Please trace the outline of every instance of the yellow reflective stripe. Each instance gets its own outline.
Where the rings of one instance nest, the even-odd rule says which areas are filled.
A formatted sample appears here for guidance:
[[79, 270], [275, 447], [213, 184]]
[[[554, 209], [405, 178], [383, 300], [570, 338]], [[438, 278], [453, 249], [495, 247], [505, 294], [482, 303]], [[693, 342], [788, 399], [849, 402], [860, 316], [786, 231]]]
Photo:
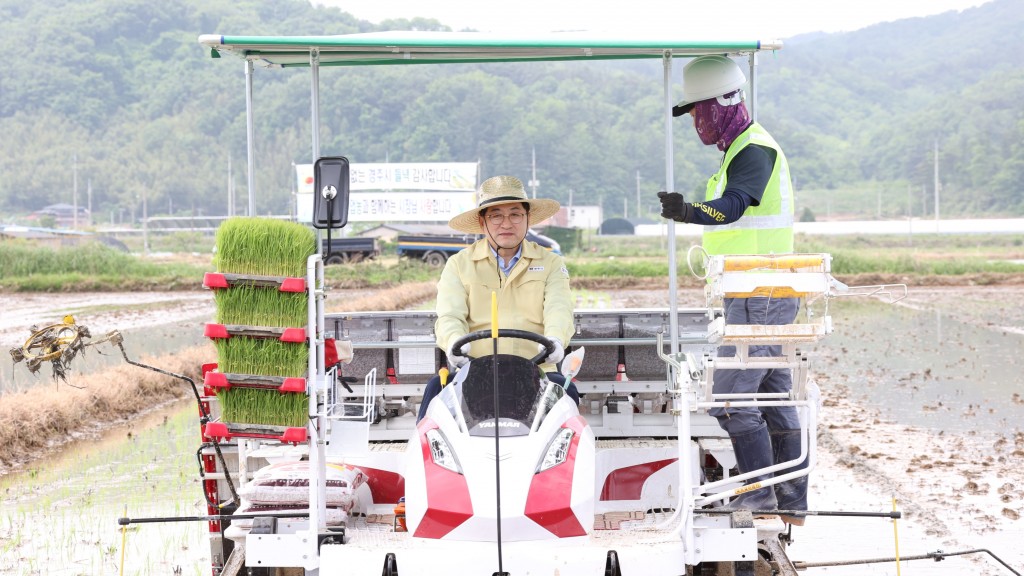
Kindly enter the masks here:
[[788, 255], [740, 256], [728, 256], [724, 258], [724, 271], [744, 271], [760, 269], [790, 270], [822, 266], [824, 262], [824, 256], [820, 254], [786, 254]]
[[820, 294], [820, 292], [815, 292], [797, 291], [788, 287], [762, 287], [749, 292], [728, 292], [723, 295], [727, 298], [746, 298], [761, 297], [784, 298], [802, 298], [812, 294]]

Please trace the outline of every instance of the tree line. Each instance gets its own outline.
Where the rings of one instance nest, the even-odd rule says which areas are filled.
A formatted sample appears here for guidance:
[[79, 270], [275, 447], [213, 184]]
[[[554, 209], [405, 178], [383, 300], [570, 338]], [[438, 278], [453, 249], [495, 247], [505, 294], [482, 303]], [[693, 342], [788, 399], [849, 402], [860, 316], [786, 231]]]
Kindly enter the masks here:
[[[143, 201], [148, 215], [218, 215], [227, 213], [229, 162], [241, 211], [245, 210], [246, 133], [243, 64], [235, 58], [211, 59], [195, 40], [202, 33], [261, 35], [343, 34], [387, 30], [448, 30], [440, 21], [416, 18], [370, 24], [335, 8], [315, 7], [305, 0], [165, 0], [56, 0], [42, 4], [0, 0], [0, 45], [7, 56], [0, 83], [0, 199], [5, 221], [56, 202], [71, 203], [76, 183], [81, 207], [89, 189], [95, 222], [128, 222], [141, 218]], [[789, 38], [780, 52], [759, 56], [758, 117], [784, 147], [794, 176], [800, 209], [813, 214], [894, 217], [932, 212], [937, 159], [943, 217], [1024, 214], [1024, 116], [1018, 103], [1024, 100], [1024, 71], [1013, 60], [1024, 46], [1020, 0], [995, 0], [972, 9], [874, 26], [855, 32]], [[606, 215], [654, 215], [657, 191], [670, 187], [696, 199], [722, 157], [716, 149], [699, 144], [689, 119], [674, 120], [675, 183], [664, 183], [661, 63], [654, 62], [505, 63], [427, 66], [328, 68], [321, 69], [320, 142], [322, 155], [344, 155], [354, 162], [480, 161], [483, 176], [509, 172], [529, 180], [534, 150], [541, 194], [566, 202], [603, 205]], [[282, 215], [290, 209], [294, 163], [311, 163], [308, 69], [257, 70], [255, 80], [257, 213]]]

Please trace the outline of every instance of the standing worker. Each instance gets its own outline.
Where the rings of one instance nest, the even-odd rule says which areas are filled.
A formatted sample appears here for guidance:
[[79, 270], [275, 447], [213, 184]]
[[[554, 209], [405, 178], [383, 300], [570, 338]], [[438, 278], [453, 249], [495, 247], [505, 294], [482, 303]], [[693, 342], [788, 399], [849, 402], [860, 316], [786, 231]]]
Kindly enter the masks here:
[[[687, 203], [678, 192], [659, 192], [663, 217], [680, 222], [704, 225], [702, 248], [710, 255], [747, 254], [784, 254], [793, 252], [793, 195], [788, 165], [781, 147], [760, 124], [753, 122], [743, 101], [746, 78], [739, 65], [723, 55], [696, 57], [683, 68], [684, 101], [673, 108], [673, 116], [691, 114], [698, 137], [706, 145], [715, 145], [725, 154], [718, 172], [709, 179], [703, 202]], [[730, 436], [740, 473], [764, 468], [799, 457], [801, 436], [797, 410], [792, 406], [715, 408], [709, 411]], [[736, 325], [782, 325], [794, 322], [800, 299], [766, 297], [724, 298], [725, 323]], [[789, 369], [715, 370], [713, 390], [714, 394], [787, 393], [793, 388]], [[733, 500], [727, 507], [733, 509], [806, 511], [807, 507], [807, 476], [748, 492]], [[781, 356], [781, 346], [749, 346], [749, 357]], [[720, 346], [719, 357], [736, 356], [735, 346]], [[781, 516], [789, 524], [803, 525], [804, 516]], [[770, 473], [750, 480], [755, 483], [771, 477]], [[806, 459], [796, 469], [807, 467]]]
[[[454, 354], [453, 344], [466, 334], [491, 328], [491, 293], [497, 293], [499, 328], [523, 330], [544, 335], [555, 343], [555, 350], [544, 359], [541, 366], [550, 380], [564, 385], [565, 380], [556, 368], [575, 329], [568, 271], [562, 257], [525, 238], [528, 228], [547, 219], [559, 210], [559, 202], [549, 199], [528, 199], [521, 180], [512, 176], [495, 176], [481, 183], [478, 195], [478, 206], [451, 219], [449, 227], [470, 234], [484, 234], [483, 238], [457, 253], [446, 262], [437, 286], [437, 316], [435, 332], [437, 346], [446, 351], [449, 363], [458, 368], [470, 360], [467, 355], [475, 357], [490, 354], [492, 344], [486, 340], [464, 345], [459, 355]], [[525, 340], [507, 339], [498, 343], [500, 353], [532, 358], [544, 347]], [[441, 390], [440, 378], [436, 375], [427, 384], [416, 421], [423, 418], [430, 402]], [[575, 385], [570, 383], [565, 392], [578, 404], [579, 398]]]

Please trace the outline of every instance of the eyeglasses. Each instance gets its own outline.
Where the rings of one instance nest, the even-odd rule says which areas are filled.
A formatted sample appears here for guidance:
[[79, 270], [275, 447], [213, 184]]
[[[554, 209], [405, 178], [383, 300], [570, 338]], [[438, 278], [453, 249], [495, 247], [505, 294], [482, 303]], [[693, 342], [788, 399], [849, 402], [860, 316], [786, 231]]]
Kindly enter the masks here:
[[496, 226], [502, 224], [506, 219], [513, 225], [518, 225], [522, 223], [528, 214], [524, 212], [514, 212], [506, 214], [495, 212], [485, 214], [485, 218], [489, 224]]

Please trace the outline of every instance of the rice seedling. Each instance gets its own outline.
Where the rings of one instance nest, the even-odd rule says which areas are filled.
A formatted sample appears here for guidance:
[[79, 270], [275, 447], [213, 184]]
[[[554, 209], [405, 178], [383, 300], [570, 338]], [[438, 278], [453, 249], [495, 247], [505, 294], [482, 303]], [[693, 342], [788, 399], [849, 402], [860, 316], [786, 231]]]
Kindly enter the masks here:
[[[4, 477], [0, 521], [0, 573], [6, 574], [4, 561], [11, 558], [21, 559], [15, 573], [63, 573], [114, 574], [118, 565], [111, 557], [111, 550], [121, 550], [121, 531], [116, 521], [126, 504], [130, 517], [167, 516], [173, 508], [176, 515], [195, 515], [206, 509], [195, 504], [190, 508], [181, 508], [182, 484], [177, 478], [194, 475], [194, 443], [197, 426], [194, 406], [179, 409], [161, 425], [133, 429], [134, 434], [125, 442], [123, 432], [109, 434], [118, 444], [91, 441], [76, 445], [69, 457], [44, 463], [34, 479], [23, 473]], [[125, 574], [157, 573], [168, 574], [170, 566], [181, 565], [191, 571], [209, 566], [208, 549], [202, 532], [203, 524], [133, 525], [129, 529]], [[5, 542], [4, 537], [9, 531], [11, 538]]]
[[308, 349], [302, 344], [281, 342], [273, 339], [262, 339], [238, 337], [215, 340], [218, 357], [218, 368], [220, 372], [272, 376], [299, 377], [306, 373], [308, 361]]
[[221, 403], [222, 417], [227, 422], [296, 427], [304, 426], [308, 418], [309, 399], [306, 394], [287, 393], [283, 394], [273, 390], [234, 388], [217, 394]]
[[306, 293], [296, 293], [282, 292], [264, 287], [237, 285], [229, 289], [216, 290], [214, 294], [216, 306], [216, 322], [222, 324], [237, 324], [278, 327], [292, 327], [305, 326], [307, 321], [307, 306], [308, 298]]
[[305, 277], [306, 259], [316, 251], [315, 235], [311, 229], [304, 225], [286, 221], [263, 218], [241, 217], [228, 219], [219, 226], [216, 236], [215, 266], [219, 272], [285, 277]]
[[[284, 277], [304, 277], [307, 258], [315, 252], [315, 236], [309, 228], [300, 224], [270, 219], [252, 218], [233, 218], [222, 223], [217, 232], [216, 268], [219, 272]], [[303, 326], [307, 323], [307, 294], [284, 293], [270, 288], [243, 285], [217, 291], [215, 296], [218, 323], [260, 326], [287, 327]], [[235, 337], [216, 341], [220, 372], [273, 376], [297, 376], [305, 374], [309, 352], [305, 346], [264, 339]], [[283, 394], [272, 391], [236, 388], [218, 393], [222, 408], [222, 416], [227, 422], [278, 425], [304, 425], [306, 418], [306, 400], [303, 395]]]

